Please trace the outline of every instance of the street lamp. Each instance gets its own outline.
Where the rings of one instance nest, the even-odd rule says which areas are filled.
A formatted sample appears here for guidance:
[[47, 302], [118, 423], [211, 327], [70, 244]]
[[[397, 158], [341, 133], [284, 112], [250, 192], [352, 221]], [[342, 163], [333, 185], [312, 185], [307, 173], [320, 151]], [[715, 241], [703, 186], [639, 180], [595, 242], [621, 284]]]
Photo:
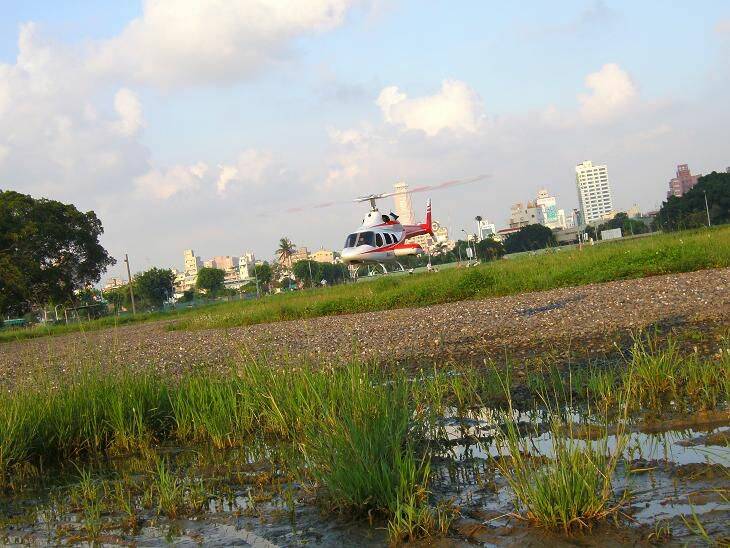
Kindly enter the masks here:
[[[465, 229], [462, 228], [461, 230], [465, 235], [467, 245], [470, 249], [471, 251], [471, 247], [469, 245], [469, 236]], [[474, 257], [476, 257], [476, 253], [474, 251], [473, 253]]]

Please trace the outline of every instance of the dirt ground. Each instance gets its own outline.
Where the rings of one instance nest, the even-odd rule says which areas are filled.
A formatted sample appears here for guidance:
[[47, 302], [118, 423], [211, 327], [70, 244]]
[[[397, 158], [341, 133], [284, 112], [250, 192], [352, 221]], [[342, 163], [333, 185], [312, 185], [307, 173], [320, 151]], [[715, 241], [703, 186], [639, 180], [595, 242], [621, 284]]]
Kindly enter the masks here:
[[358, 357], [385, 362], [427, 364], [458, 360], [482, 361], [486, 357], [499, 358], [506, 354], [517, 357], [548, 351], [557, 355], [582, 354], [589, 357], [614, 350], [642, 328], [683, 326], [688, 330], [711, 330], [714, 334], [730, 330], [730, 268], [725, 268], [560, 289], [480, 300], [458, 302], [413, 309], [403, 309], [292, 321], [220, 330], [169, 331], [169, 321], [132, 325], [106, 330], [0, 344], [0, 384], [10, 385], [20, 378], [32, 378], [38, 367], [42, 366], [63, 374], [64, 370], [86, 359], [112, 367], [152, 367], [172, 374], [198, 367], [218, 368], [246, 354], [266, 355], [276, 361], [307, 356], [327, 361]]

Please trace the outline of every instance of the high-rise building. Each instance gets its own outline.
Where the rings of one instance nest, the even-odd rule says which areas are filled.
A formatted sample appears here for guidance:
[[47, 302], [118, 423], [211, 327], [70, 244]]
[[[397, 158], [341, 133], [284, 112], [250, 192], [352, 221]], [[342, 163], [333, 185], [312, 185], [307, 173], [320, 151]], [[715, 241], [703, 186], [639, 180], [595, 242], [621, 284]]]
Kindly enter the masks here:
[[550, 195], [548, 191], [544, 188], [539, 190], [535, 202], [537, 206], [542, 208], [543, 212], [543, 224], [549, 228], [553, 229], [558, 228], [565, 228], [565, 211], [557, 208], [555, 197]]
[[581, 223], [585, 225], [609, 216], [613, 213], [613, 204], [607, 166], [603, 165], [595, 165], [590, 161], [585, 161], [575, 166], [576, 181], [581, 218]]
[[412, 225], [416, 223], [410, 194], [408, 191], [408, 185], [404, 182], [399, 182], [394, 185], [394, 189], [396, 193], [393, 197], [395, 205], [395, 212], [399, 217], [400, 223], [406, 225]]
[[201, 259], [194, 254], [194, 250], [190, 249], [184, 251], [184, 274], [197, 275], [198, 270], [203, 266]]
[[534, 202], [527, 202], [526, 206], [523, 202], [518, 202], [511, 207], [509, 223], [510, 228], [521, 228], [533, 224], [544, 224], [544, 217], [543, 208]]
[[669, 183], [669, 190], [666, 197], [674, 196], [681, 197], [693, 187], [697, 184], [699, 175], [692, 175], [687, 164], [682, 164], [677, 166], [676, 177], [672, 178]]

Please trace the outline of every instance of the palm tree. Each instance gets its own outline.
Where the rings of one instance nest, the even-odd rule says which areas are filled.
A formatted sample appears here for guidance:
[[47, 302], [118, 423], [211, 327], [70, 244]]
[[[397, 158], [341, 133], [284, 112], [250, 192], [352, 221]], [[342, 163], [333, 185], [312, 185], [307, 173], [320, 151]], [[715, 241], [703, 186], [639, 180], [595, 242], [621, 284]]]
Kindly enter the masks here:
[[291, 241], [288, 237], [282, 237], [279, 242], [279, 246], [276, 252], [278, 259], [280, 264], [285, 265], [289, 268], [291, 268], [291, 258], [295, 251], [297, 247]]

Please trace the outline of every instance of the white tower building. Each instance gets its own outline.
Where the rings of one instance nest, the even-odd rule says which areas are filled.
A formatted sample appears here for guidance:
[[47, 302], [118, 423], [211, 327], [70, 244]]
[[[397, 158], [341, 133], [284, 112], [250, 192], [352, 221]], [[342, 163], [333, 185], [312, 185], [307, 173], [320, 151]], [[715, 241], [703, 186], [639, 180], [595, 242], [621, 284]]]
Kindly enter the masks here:
[[404, 182], [399, 182], [394, 185], [394, 189], [398, 194], [394, 195], [395, 212], [399, 217], [400, 224], [408, 225], [412, 225], [416, 223], [410, 194], [408, 191], [408, 185]]
[[581, 224], [588, 224], [610, 215], [613, 211], [613, 205], [607, 167], [606, 165], [593, 165], [591, 161], [584, 161], [575, 167], [576, 181], [581, 218]]

